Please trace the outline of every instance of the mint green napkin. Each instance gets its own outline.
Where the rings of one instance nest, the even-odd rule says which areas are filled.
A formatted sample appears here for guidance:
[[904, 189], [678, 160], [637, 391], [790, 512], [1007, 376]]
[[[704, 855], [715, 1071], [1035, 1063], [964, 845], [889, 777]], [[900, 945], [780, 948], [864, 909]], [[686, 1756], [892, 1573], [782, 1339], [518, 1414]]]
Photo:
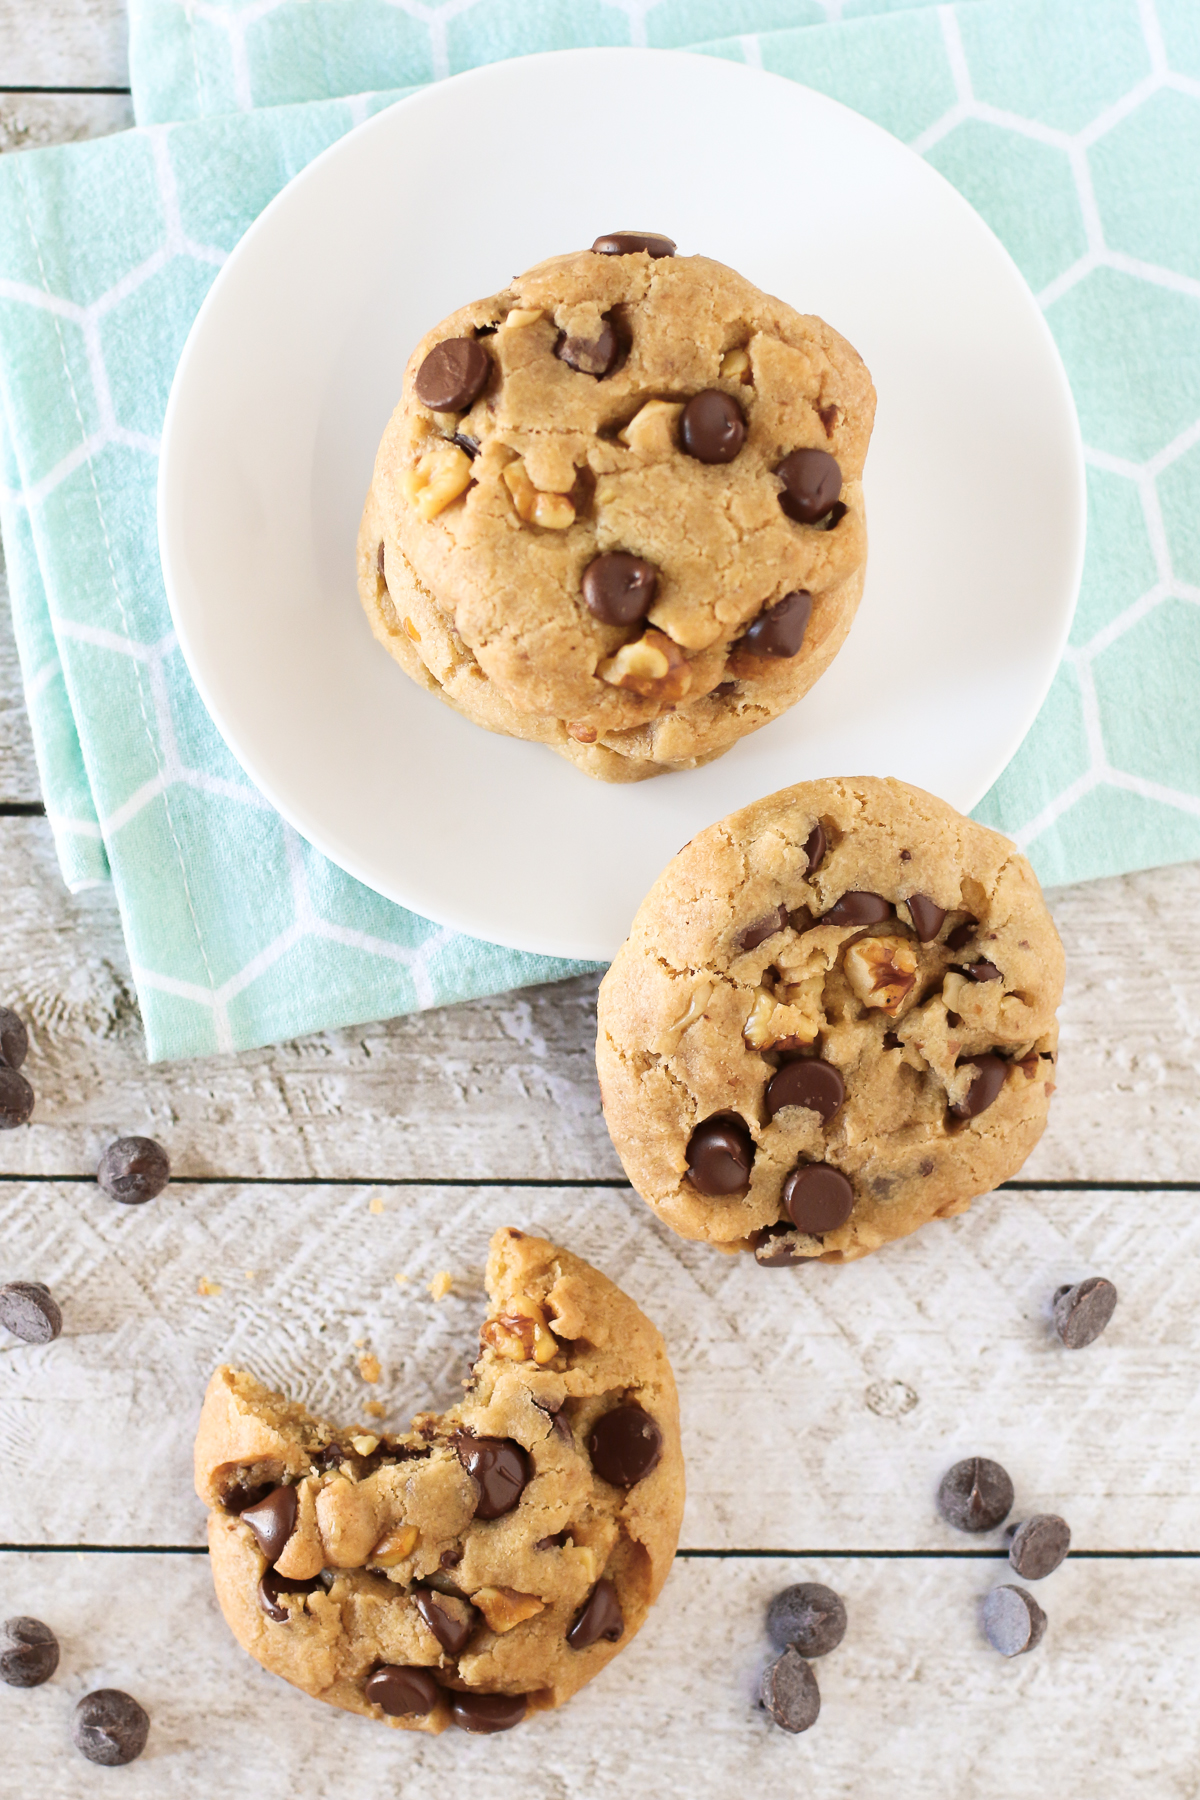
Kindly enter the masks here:
[[370, 0], [255, 0], [245, 6], [137, 1], [130, 49], [140, 118], [210, 114], [97, 142], [0, 158], [0, 509], [18, 638], [43, 785], [65, 875], [73, 887], [113, 877], [154, 1058], [240, 1047], [553, 977], [576, 967], [467, 940], [377, 898], [305, 846], [260, 799], [225, 749], [192, 687], [173, 639], [157, 561], [154, 509], [157, 441], [175, 359], [218, 264], [268, 199], [310, 158], [395, 93], [265, 106], [262, 101], [401, 83], [526, 49], [628, 40], [637, 21], [651, 43], [707, 33], [706, 53], [754, 62], [835, 95], [913, 143], [963, 191], [1005, 241], [1043, 304], [1068, 366], [1087, 444], [1091, 515], [1085, 585], [1068, 655], [1026, 744], [977, 811], [1027, 847], [1044, 881], [1060, 882], [1200, 856], [1200, 737], [1192, 723], [1200, 664], [1200, 244], [1195, 193], [1200, 138], [1200, 10], [1181, 0], [992, 0], [773, 30], [818, 11], [757, 1], [537, 7], [506, 0], [381, 6]]

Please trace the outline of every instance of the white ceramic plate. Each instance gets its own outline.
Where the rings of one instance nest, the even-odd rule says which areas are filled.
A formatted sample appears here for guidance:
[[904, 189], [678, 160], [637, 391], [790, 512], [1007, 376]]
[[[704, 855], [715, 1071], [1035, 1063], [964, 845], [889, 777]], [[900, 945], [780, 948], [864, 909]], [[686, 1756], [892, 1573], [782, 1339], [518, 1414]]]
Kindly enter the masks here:
[[[276, 198], [239, 244], [204, 302], [180, 362], [164, 426], [158, 528], [168, 594], [185, 657], [213, 719], [253, 781], [310, 842], [364, 883], [414, 910], [478, 936], [532, 951], [603, 960], [614, 954], [647, 887], [684, 841], [731, 810], [800, 779], [838, 774], [900, 776], [969, 810], [1002, 769], [1037, 713], [1066, 640], [1083, 558], [1084, 484], [1078, 429], [1065, 375], [1046, 324], [1007, 253], [963, 199], [926, 163], [864, 118], [794, 83], [726, 62], [682, 53], [595, 49], [531, 57], [469, 72], [404, 101], [329, 148]], [[354, 540], [378, 440], [397, 399], [410, 348], [441, 317], [545, 257], [626, 226], [663, 230], [841, 330], [865, 357], [880, 396], [865, 485], [871, 546], [867, 590], [849, 640], [829, 672], [796, 708], [706, 768], [625, 787], [593, 782], [547, 749], [486, 734], [416, 688], [373, 641], [355, 593]]]

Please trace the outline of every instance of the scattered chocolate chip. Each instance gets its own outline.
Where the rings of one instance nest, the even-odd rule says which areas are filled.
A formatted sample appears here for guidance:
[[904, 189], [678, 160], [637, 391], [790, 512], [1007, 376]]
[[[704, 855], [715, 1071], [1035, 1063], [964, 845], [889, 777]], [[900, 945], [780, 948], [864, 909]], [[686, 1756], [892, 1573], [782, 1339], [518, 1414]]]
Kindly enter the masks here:
[[1105, 1277], [1093, 1276], [1073, 1286], [1060, 1287], [1054, 1295], [1053, 1312], [1055, 1329], [1065, 1348], [1076, 1349], [1089, 1345], [1101, 1335], [1111, 1320], [1118, 1298], [1115, 1285]]
[[662, 1447], [662, 1432], [653, 1419], [637, 1403], [628, 1403], [617, 1407], [602, 1415], [593, 1427], [588, 1439], [588, 1450], [595, 1472], [604, 1480], [615, 1486], [629, 1488], [647, 1476], [659, 1463]]
[[883, 1048], [886, 1050], [902, 1049], [902, 1041], [898, 1035], [893, 1031], [885, 1031], [883, 1035]]
[[560, 335], [555, 347], [555, 356], [573, 370], [599, 378], [609, 373], [619, 356], [619, 343], [613, 327], [606, 320], [595, 338]]
[[794, 1267], [817, 1260], [807, 1247], [802, 1248], [802, 1235], [795, 1230], [788, 1221], [782, 1221], [754, 1233], [752, 1240], [755, 1261], [762, 1267]]
[[619, 1640], [624, 1630], [624, 1620], [616, 1588], [610, 1579], [601, 1577], [566, 1635], [566, 1642], [573, 1650], [583, 1650], [602, 1640], [614, 1643]]
[[298, 1510], [297, 1494], [295, 1487], [282, 1485], [273, 1489], [264, 1499], [246, 1507], [240, 1513], [241, 1520], [250, 1527], [268, 1564], [272, 1565], [277, 1561], [294, 1529]]
[[463, 1548], [453, 1548], [442, 1552], [439, 1561], [441, 1568], [447, 1570], [455, 1568], [461, 1563], [463, 1555]]
[[840, 415], [840, 408], [835, 404], [817, 405], [817, 411], [827, 438], [831, 437]]
[[845, 1085], [840, 1070], [818, 1058], [803, 1058], [785, 1064], [777, 1070], [767, 1085], [764, 1098], [768, 1117], [772, 1117], [785, 1106], [799, 1106], [815, 1111], [826, 1124], [842, 1104], [845, 1096]]
[[147, 1740], [150, 1723], [148, 1714], [131, 1696], [121, 1690], [107, 1688], [94, 1691], [81, 1699], [75, 1709], [72, 1725], [73, 1743], [89, 1761], [104, 1766], [118, 1766], [131, 1763], [142, 1753]]
[[946, 910], [937, 905], [931, 898], [922, 894], [915, 894], [908, 897], [907, 905], [914, 929], [920, 942], [929, 942], [936, 938], [946, 916]]
[[431, 1589], [419, 1588], [414, 1591], [414, 1603], [423, 1620], [444, 1651], [452, 1657], [458, 1656], [466, 1646], [478, 1621], [478, 1613], [468, 1605], [465, 1618], [461, 1618]]
[[837, 1230], [849, 1219], [854, 1206], [854, 1191], [847, 1177], [838, 1170], [824, 1164], [805, 1164], [792, 1171], [784, 1181], [781, 1196], [782, 1204], [799, 1231], [818, 1236]]
[[906, 849], [902, 849], [899, 854], [899, 859], [903, 862], [911, 861], [912, 852]]
[[594, 252], [607, 255], [623, 255], [646, 251], [653, 259], [675, 255], [676, 245], [674, 241], [662, 234], [627, 231], [622, 231], [603, 235], [597, 238], [591, 247]]
[[779, 498], [781, 507], [790, 518], [802, 523], [814, 523], [826, 515], [838, 500], [841, 491], [842, 479], [839, 465], [828, 452], [817, 449], [798, 449], [785, 458], [776, 471], [785, 484]]
[[973, 963], [964, 965], [961, 972], [975, 982], [987, 982], [1002, 979], [1001, 972], [994, 964], [986, 960], [980, 960]]
[[817, 821], [804, 846], [804, 852], [807, 859], [806, 874], [811, 875], [823, 860], [827, 851], [827, 839], [823, 826]]
[[453, 436], [451, 441], [465, 452], [472, 461], [477, 455], [480, 448], [479, 440], [468, 434], [461, 432], [456, 432]]
[[1014, 1585], [1003, 1585], [991, 1591], [983, 1600], [982, 1615], [984, 1632], [991, 1646], [1005, 1656], [1010, 1657], [1030, 1651], [1040, 1642], [1046, 1627], [1046, 1615], [1035, 1599], [1023, 1589]]
[[167, 1185], [170, 1175], [170, 1163], [166, 1152], [155, 1140], [138, 1136], [117, 1139], [104, 1151], [97, 1169], [97, 1183], [111, 1198], [125, 1204], [142, 1204], [157, 1196]]
[[268, 1568], [259, 1582], [257, 1593], [259, 1608], [272, 1622], [285, 1623], [290, 1621], [291, 1615], [281, 1599], [284, 1593], [308, 1594], [324, 1587], [320, 1577], [303, 1580], [281, 1576], [274, 1568]]
[[945, 941], [946, 947], [953, 951], [961, 949], [971, 940], [977, 929], [978, 922], [973, 919], [968, 919], [954, 928], [947, 936]]
[[32, 1114], [35, 1102], [34, 1092], [26, 1078], [15, 1069], [0, 1063], [0, 1129], [14, 1129], [26, 1123]]
[[727, 464], [737, 456], [745, 441], [746, 427], [742, 411], [733, 397], [719, 389], [710, 389], [693, 396], [684, 407], [679, 424], [681, 446], [686, 454], [707, 465]]
[[28, 1036], [26, 1027], [18, 1015], [7, 1007], [0, 1007], [0, 1062], [14, 1070], [19, 1069], [28, 1053]]
[[993, 1104], [1003, 1087], [1009, 1066], [1005, 1060], [991, 1053], [984, 1053], [970, 1058], [965, 1066], [974, 1067], [979, 1071], [970, 1086], [964, 1099], [949, 1109], [954, 1118], [969, 1119], [976, 1117]]
[[386, 1716], [397, 1717], [428, 1714], [437, 1702], [439, 1687], [426, 1669], [383, 1664], [374, 1671], [364, 1685], [364, 1696], [370, 1704], [378, 1705]]
[[1001, 1465], [986, 1457], [972, 1457], [956, 1463], [943, 1477], [937, 1492], [937, 1508], [943, 1519], [956, 1529], [973, 1533], [994, 1530], [1004, 1521], [1012, 1507], [1014, 1495], [1011, 1479]]
[[16, 1616], [5, 1620], [0, 1629], [0, 1679], [14, 1687], [31, 1688], [42, 1684], [54, 1674], [59, 1662], [59, 1646], [54, 1632], [42, 1622], [29, 1616]]
[[525, 1449], [511, 1439], [485, 1437], [477, 1438], [461, 1432], [454, 1437], [458, 1457], [481, 1491], [474, 1516], [484, 1520], [500, 1517], [516, 1507], [532, 1472]]
[[606, 552], [593, 559], [582, 573], [581, 589], [585, 603], [593, 615], [606, 624], [627, 626], [644, 618], [654, 603], [657, 583], [657, 570], [653, 564], [626, 552]]
[[933, 1159], [926, 1158], [921, 1160], [918, 1166], [918, 1174], [923, 1177], [927, 1177], [933, 1174], [935, 1166]]
[[41, 1283], [18, 1281], [0, 1286], [0, 1325], [25, 1342], [44, 1345], [60, 1336], [62, 1326], [61, 1310], [49, 1290]]
[[820, 1711], [820, 1696], [816, 1678], [810, 1666], [797, 1651], [788, 1647], [764, 1670], [760, 1690], [761, 1704], [776, 1725], [791, 1733], [799, 1733], [808, 1729], [815, 1723]]
[[754, 1144], [748, 1129], [738, 1116], [720, 1114], [701, 1122], [691, 1134], [686, 1151], [689, 1178], [698, 1192], [710, 1196], [724, 1196], [742, 1191], [748, 1186], [754, 1155]]
[[812, 607], [812, 594], [802, 588], [785, 595], [782, 599], [760, 612], [737, 643], [737, 648], [749, 654], [761, 657], [792, 658], [801, 650]]
[[452, 1721], [460, 1728], [476, 1734], [492, 1734], [513, 1728], [524, 1719], [527, 1707], [527, 1696], [471, 1691], [466, 1692], [452, 1691], [448, 1693]]
[[822, 925], [861, 926], [880, 923], [892, 917], [893, 911], [891, 904], [878, 894], [861, 891], [849, 891], [824, 913], [819, 921]]
[[417, 398], [433, 411], [455, 412], [468, 410], [486, 385], [491, 369], [491, 359], [478, 339], [460, 337], [443, 340], [428, 353], [417, 374], [414, 385]]
[[756, 920], [744, 930], [739, 941], [739, 947], [742, 953], [756, 948], [774, 934], [786, 928], [789, 922], [787, 906], [780, 905], [773, 911]]
[[780, 1649], [791, 1647], [803, 1657], [810, 1658], [826, 1654], [836, 1648], [844, 1636], [847, 1622], [845, 1605], [838, 1595], [822, 1584], [806, 1582], [790, 1586], [774, 1597], [768, 1608], [767, 1630], [773, 1644]]
[[1071, 1535], [1069, 1527], [1060, 1516], [1036, 1514], [1016, 1527], [1009, 1550], [1009, 1561], [1015, 1572], [1025, 1580], [1041, 1580], [1057, 1569], [1066, 1558], [1070, 1547]]

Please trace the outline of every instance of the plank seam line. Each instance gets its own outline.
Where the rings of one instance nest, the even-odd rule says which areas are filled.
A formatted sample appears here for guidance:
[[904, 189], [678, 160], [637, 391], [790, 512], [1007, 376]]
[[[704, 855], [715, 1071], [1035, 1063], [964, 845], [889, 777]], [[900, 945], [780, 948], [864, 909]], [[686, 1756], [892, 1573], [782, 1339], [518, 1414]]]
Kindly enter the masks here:
[[[933, 1549], [836, 1549], [816, 1547], [810, 1548], [724, 1549], [681, 1548], [676, 1554], [678, 1560], [757, 1560], [780, 1559], [809, 1560], [867, 1560], [1008, 1561], [1005, 1548]], [[163, 1555], [208, 1556], [207, 1546], [16, 1543], [0, 1545], [0, 1554]], [[1150, 1550], [1121, 1549], [1103, 1550], [1071, 1549], [1070, 1561], [1200, 1560], [1200, 1551], [1172, 1549]]]
[[0, 802], [0, 817], [45, 817], [44, 803], [40, 801], [32, 802], [11, 802]]
[[6, 84], [0, 87], [0, 95], [7, 94], [84, 96], [92, 95], [131, 96], [130, 87], [103, 86], [49, 86], [37, 84]]

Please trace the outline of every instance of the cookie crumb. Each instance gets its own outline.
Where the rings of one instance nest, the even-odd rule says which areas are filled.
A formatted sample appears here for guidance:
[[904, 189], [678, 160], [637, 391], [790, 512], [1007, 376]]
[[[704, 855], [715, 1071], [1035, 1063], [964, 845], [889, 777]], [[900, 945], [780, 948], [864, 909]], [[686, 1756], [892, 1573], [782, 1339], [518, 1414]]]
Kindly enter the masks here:
[[364, 1404], [363, 1410], [374, 1419], [382, 1419], [386, 1414], [388, 1409], [385, 1404], [377, 1401], [369, 1401]]
[[350, 1439], [351, 1447], [361, 1456], [370, 1456], [377, 1447], [380, 1441], [378, 1437], [372, 1433], [354, 1434]]
[[445, 1269], [437, 1272], [428, 1285], [428, 1291], [435, 1302], [439, 1301], [448, 1295], [452, 1290], [453, 1280], [451, 1273]]
[[198, 1295], [214, 1297], [223, 1293], [221, 1284], [213, 1282], [202, 1276], [198, 1281], [196, 1291]]
[[377, 1216], [385, 1212], [385, 1203], [383, 1199], [380, 1195], [376, 1194], [370, 1198], [368, 1209], [370, 1213]]
[[368, 1352], [358, 1357], [358, 1366], [361, 1379], [370, 1384], [375, 1384], [380, 1380], [381, 1366], [377, 1357], [373, 1354]]
[[396, 1284], [402, 1286], [408, 1283], [410, 1279], [409, 1275], [398, 1271], [394, 1276], [394, 1280]]

